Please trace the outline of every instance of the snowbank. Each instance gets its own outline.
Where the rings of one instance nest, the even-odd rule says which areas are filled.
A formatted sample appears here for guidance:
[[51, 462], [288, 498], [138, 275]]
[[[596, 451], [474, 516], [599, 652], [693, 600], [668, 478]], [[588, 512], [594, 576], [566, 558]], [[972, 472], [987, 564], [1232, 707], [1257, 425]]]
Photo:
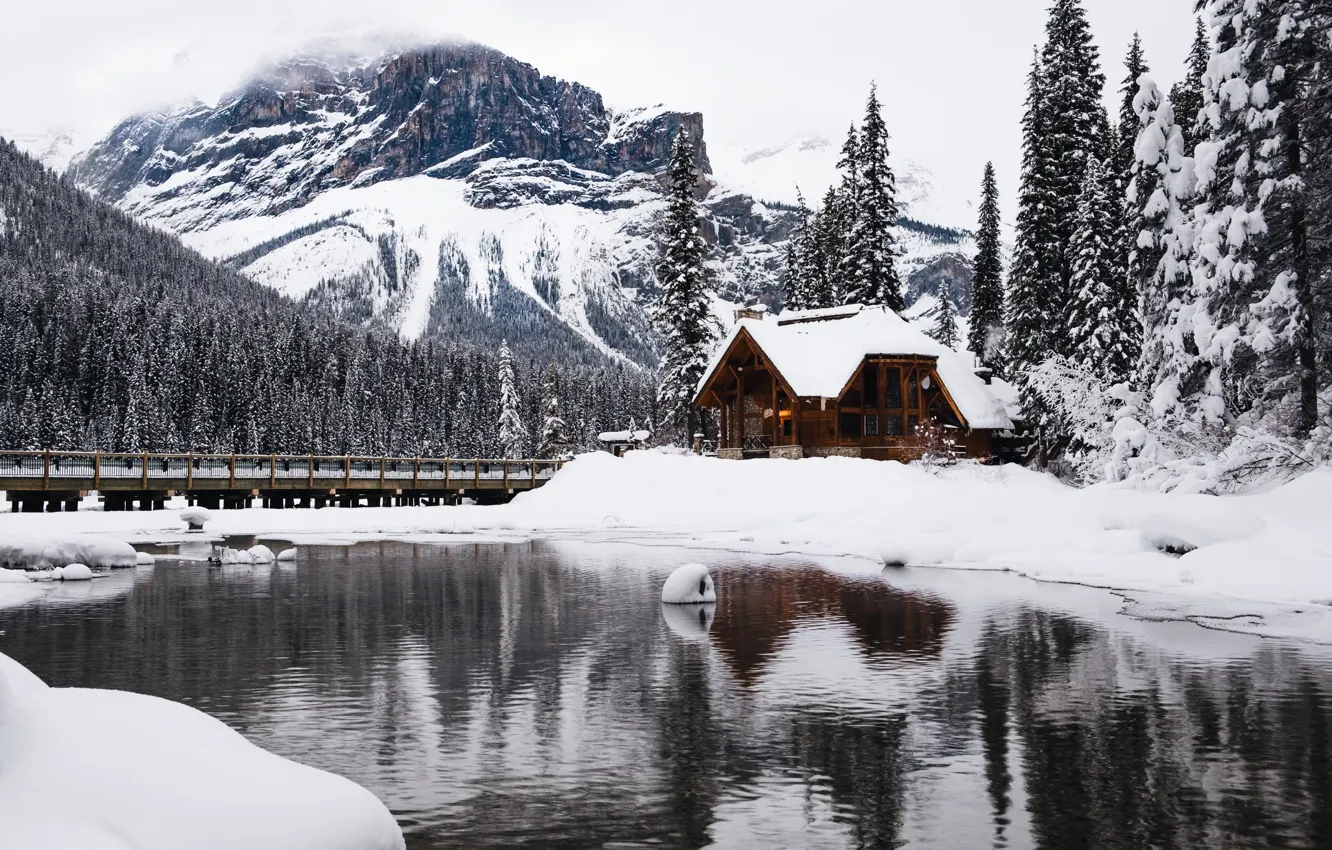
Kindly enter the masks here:
[[[469, 542], [533, 537], [665, 542], [678, 546], [729, 549], [763, 554], [854, 555], [888, 563], [1011, 571], [1042, 580], [1072, 582], [1130, 591], [1153, 591], [1218, 604], [1226, 599], [1265, 602], [1303, 610], [1307, 618], [1332, 606], [1332, 535], [1325, 530], [1332, 501], [1332, 470], [1320, 470], [1269, 492], [1226, 496], [1146, 493], [1108, 484], [1078, 490], [1026, 469], [965, 464], [932, 472], [894, 463], [836, 458], [737, 462], [647, 450], [616, 458], [606, 453], [582, 454], [543, 487], [502, 506], [218, 511], [208, 529], [211, 535], [251, 535], [310, 543], [384, 539], [449, 542], [466, 533]], [[174, 513], [83, 513], [0, 515], [0, 540], [8, 542], [10, 530], [68, 538], [71, 531], [100, 532], [144, 542], [199, 539], [182, 530]]]
[[[604, 454], [579, 456], [543, 489], [524, 495], [494, 513], [506, 526], [551, 534], [574, 529], [605, 530], [604, 517], [615, 516], [615, 539], [668, 534], [683, 542], [770, 553], [857, 554], [891, 563], [1011, 570], [1036, 578], [1131, 590], [1147, 590], [1305, 605], [1332, 601], [1332, 535], [1325, 530], [1332, 499], [1332, 470], [1321, 470], [1268, 493], [1225, 497], [1145, 493], [1108, 485], [1076, 490], [1040, 473], [1013, 466], [995, 468], [966, 464], [933, 472], [894, 463], [834, 458], [799, 461], [729, 461], [639, 451], [617, 459]], [[1166, 549], [1188, 552], [1178, 558]]]
[[48, 569], [78, 563], [101, 568], [135, 567], [138, 561], [138, 554], [128, 543], [108, 537], [84, 534], [43, 536], [2, 533], [0, 537], [0, 567], [23, 569]]
[[345, 779], [291, 762], [256, 747], [221, 722], [185, 705], [121, 691], [51, 688], [9, 657], [0, 653], [0, 825], [0, 850], [235, 850], [389, 850], [403, 847], [403, 836], [390, 812], [371, 793]]

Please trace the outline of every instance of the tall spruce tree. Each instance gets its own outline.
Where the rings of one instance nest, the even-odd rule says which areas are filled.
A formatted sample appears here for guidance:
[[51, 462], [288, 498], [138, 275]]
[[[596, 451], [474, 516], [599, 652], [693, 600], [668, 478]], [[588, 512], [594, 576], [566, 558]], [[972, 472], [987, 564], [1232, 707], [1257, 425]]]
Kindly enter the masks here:
[[675, 141], [668, 170], [668, 205], [661, 236], [660, 258], [656, 270], [661, 293], [653, 309], [653, 320], [664, 341], [658, 400], [666, 424], [674, 428], [684, 444], [689, 444], [702, 425], [691, 402], [698, 383], [701, 379], [717, 335], [708, 299], [704, 244], [700, 231], [698, 210], [694, 194], [698, 182], [693, 146], [683, 129]]
[[1004, 297], [1002, 275], [1001, 225], [998, 188], [993, 163], [987, 163], [984, 172], [976, 243], [977, 251], [974, 267], [968, 346], [982, 364], [992, 369], [1000, 368], [1002, 342], [1004, 335]]
[[814, 284], [812, 279], [814, 271], [810, 266], [813, 261], [810, 247], [813, 237], [811, 230], [814, 224], [811, 211], [808, 207], [803, 194], [799, 191], [795, 226], [787, 243], [784, 264], [783, 295], [784, 307], [789, 310], [803, 310], [809, 308]]
[[833, 307], [840, 303], [845, 282], [839, 278], [837, 270], [845, 250], [845, 232], [843, 228], [845, 216], [844, 194], [837, 187], [830, 187], [825, 195], [823, 203], [811, 232], [812, 239], [809, 248], [811, 267], [810, 292], [808, 302], [810, 308], [816, 309]]
[[1149, 72], [1139, 33], [1135, 32], [1125, 59], [1125, 76], [1120, 89], [1121, 105], [1115, 136], [1115, 151], [1108, 170], [1114, 182], [1113, 198], [1118, 209], [1112, 225], [1116, 236], [1117, 252], [1115, 274], [1126, 282], [1131, 274], [1130, 265], [1137, 239], [1136, 227], [1139, 210], [1127, 201], [1129, 185], [1134, 181], [1137, 170], [1136, 146], [1141, 128], [1135, 102], [1139, 89], [1139, 80]]
[[843, 302], [886, 306], [895, 311], [905, 309], [897, 267], [898, 246], [895, 231], [899, 214], [896, 199], [896, 179], [889, 162], [888, 132], [883, 117], [876, 86], [872, 86], [866, 108], [866, 114], [859, 136], [859, 193], [856, 199], [856, 213], [848, 247], [849, 273]]
[[1117, 200], [1118, 182], [1106, 167], [1093, 160], [1088, 170], [1079, 202], [1078, 224], [1073, 239], [1073, 285], [1075, 292], [1070, 305], [1069, 325], [1073, 343], [1069, 358], [1109, 385], [1128, 381], [1137, 364], [1140, 342], [1136, 289], [1130, 283], [1126, 272], [1120, 265], [1116, 226], [1122, 215], [1121, 205]]
[[1050, 104], [1047, 98], [1045, 75], [1039, 56], [1034, 53], [1027, 81], [1028, 93], [1022, 124], [1022, 166], [1018, 198], [1013, 262], [1010, 268], [1007, 301], [1008, 358], [1014, 371], [1019, 375], [1044, 361], [1054, 351], [1057, 327], [1063, 316], [1063, 302], [1056, 263], [1053, 187], [1050, 164], [1042, 145], [1048, 133]]
[[854, 257], [851, 242], [858, 215], [862, 188], [861, 136], [854, 122], [849, 127], [837, 164], [840, 177], [838, 185], [830, 188], [824, 203], [824, 219], [825, 231], [823, 247], [825, 255], [825, 264], [834, 295], [829, 307], [840, 302], [840, 298], [848, 292], [855, 275]]
[[543, 422], [536, 457], [543, 459], [553, 459], [566, 456], [571, 450], [572, 445], [562, 413], [555, 373], [551, 371], [547, 376], [542, 388]]
[[[1108, 126], [1103, 101], [1105, 79], [1082, 0], [1054, 0], [1046, 27], [1047, 40], [1041, 54], [1046, 101], [1051, 107], [1043, 111], [1045, 123], [1036, 149], [1049, 181], [1049, 225], [1053, 233], [1042, 249], [1052, 253], [1046, 260], [1056, 277], [1049, 313], [1059, 318], [1067, 314], [1067, 301], [1072, 295], [1072, 257], [1070, 249], [1077, 218], [1077, 203], [1091, 159], [1103, 159], [1109, 145]], [[1051, 342], [1051, 353], [1069, 354], [1069, 335], [1059, 332]]]
[[498, 373], [500, 415], [498, 421], [500, 451], [505, 459], [518, 457], [527, 438], [527, 430], [522, 421], [519, 410], [520, 402], [516, 384], [514, 366], [512, 353], [506, 341], [502, 341], [499, 352]]
[[1172, 87], [1170, 95], [1175, 121], [1181, 130], [1185, 155], [1193, 156], [1198, 140], [1206, 135], [1207, 120], [1200, 115], [1204, 105], [1204, 81], [1211, 55], [1210, 39], [1204, 21], [1200, 17], [1196, 22], [1195, 38], [1186, 63], [1186, 77]]

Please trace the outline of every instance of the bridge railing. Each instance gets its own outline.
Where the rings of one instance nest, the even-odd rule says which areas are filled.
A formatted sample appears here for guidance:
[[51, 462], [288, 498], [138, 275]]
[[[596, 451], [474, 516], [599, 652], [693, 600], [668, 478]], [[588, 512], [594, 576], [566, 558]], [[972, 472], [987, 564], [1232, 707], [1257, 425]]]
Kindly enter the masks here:
[[265, 479], [274, 485], [280, 480], [289, 488], [292, 481], [304, 480], [321, 488], [373, 483], [380, 486], [409, 487], [424, 482], [463, 489], [483, 481], [508, 483], [543, 482], [552, 478], [565, 462], [560, 460], [451, 459], [447, 458], [167, 453], [117, 453], [50, 451], [0, 451], [0, 478], [42, 480], [48, 489], [62, 479], [140, 481], [147, 490], [153, 481], [185, 480], [187, 488], [195, 483], [236, 485], [239, 480], [248, 488]]

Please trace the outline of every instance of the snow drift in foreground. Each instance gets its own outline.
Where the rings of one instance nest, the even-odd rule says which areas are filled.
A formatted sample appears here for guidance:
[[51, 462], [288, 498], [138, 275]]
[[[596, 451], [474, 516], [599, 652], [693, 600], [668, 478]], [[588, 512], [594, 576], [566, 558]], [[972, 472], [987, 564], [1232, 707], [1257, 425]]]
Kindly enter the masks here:
[[390, 812], [370, 792], [343, 778], [291, 762], [256, 747], [221, 722], [187, 706], [152, 697], [117, 691], [49, 687], [11, 658], [0, 656], [0, 850], [180, 850], [390, 850], [404, 847], [402, 834]]
[[83, 534], [43, 536], [24, 536], [6, 533], [0, 536], [0, 567], [19, 569], [50, 569], [76, 563], [101, 568], [119, 568], [134, 567], [138, 562], [138, 555], [132, 546], [122, 541], [107, 537]]

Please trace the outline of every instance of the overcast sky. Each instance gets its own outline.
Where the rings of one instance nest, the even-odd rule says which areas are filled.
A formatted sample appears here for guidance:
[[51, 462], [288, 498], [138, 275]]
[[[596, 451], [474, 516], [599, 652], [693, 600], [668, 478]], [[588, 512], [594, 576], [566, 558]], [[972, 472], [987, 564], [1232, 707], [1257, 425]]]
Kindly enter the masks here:
[[[329, 32], [403, 31], [426, 37], [456, 35], [487, 43], [556, 76], [588, 84], [618, 107], [657, 104], [704, 112], [708, 143], [715, 148], [772, 146], [797, 135], [820, 135], [839, 141], [849, 121], [859, 118], [870, 81], [878, 81], [895, 154], [910, 157], [932, 171], [941, 187], [971, 197], [987, 158], [995, 160], [1008, 210], [1019, 167], [1019, 122], [1032, 46], [1042, 41], [1047, 0], [688, 0], [642, 3], [623, 0], [232, 0], [199, 4], [162, 0], [74, 3], [51, 0], [8, 4], [0, 37], [0, 129], [31, 133], [59, 125], [98, 135], [126, 114], [191, 94], [210, 100], [239, 81], [257, 62]], [[1140, 30], [1155, 77], [1165, 85], [1178, 77], [1192, 37], [1192, 0], [1084, 0], [1114, 89], [1123, 77], [1122, 59], [1133, 30]]]

